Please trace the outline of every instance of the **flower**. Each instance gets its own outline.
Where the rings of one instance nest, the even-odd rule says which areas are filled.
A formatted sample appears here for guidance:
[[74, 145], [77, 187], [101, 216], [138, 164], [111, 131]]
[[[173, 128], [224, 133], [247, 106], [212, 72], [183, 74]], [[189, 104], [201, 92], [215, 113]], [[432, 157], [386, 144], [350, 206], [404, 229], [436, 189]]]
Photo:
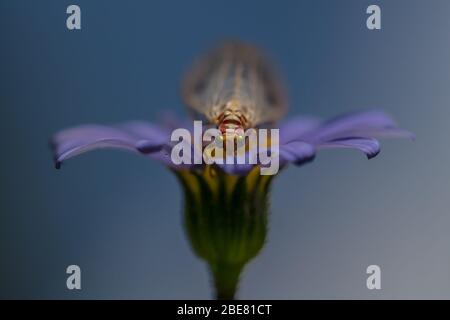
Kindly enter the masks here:
[[[56, 168], [68, 159], [91, 150], [109, 148], [126, 150], [157, 160], [173, 170], [180, 182], [184, 193], [184, 226], [193, 251], [209, 265], [217, 299], [231, 299], [235, 298], [240, 276], [246, 266], [262, 249], [266, 241], [268, 226], [269, 200], [269, 191], [273, 176], [258, 174], [257, 165], [222, 164], [217, 166], [201, 164], [184, 164], [176, 165], [171, 160], [170, 154], [174, 145], [170, 138], [173, 129], [182, 126], [175, 123], [171, 125], [157, 125], [144, 122], [130, 122], [122, 124], [110, 126], [90, 124], [67, 129], [56, 134], [51, 140]], [[348, 114], [326, 121], [311, 117], [295, 117], [280, 125], [279, 138], [279, 161], [282, 168], [290, 164], [301, 165], [312, 161], [319, 150], [329, 148], [347, 148], [361, 150], [369, 159], [376, 156], [381, 149], [377, 138], [414, 138], [413, 134], [398, 127], [390, 116], [380, 111], [371, 111]], [[184, 125], [188, 130], [192, 131], [189, 125]]]
[[[289, 164], [301, 165], [313, 160], [318, 150], [334, 148], [347, 148], [360, 150], [370, 159], [376, 156], [380, 150], [379, 138], [408, 138], [413, 139], [414, 135], [408, 131], [399, 128], [389, 115], [380, 111], [366, 111], [347, 114], [325, 121], [312, 117], [295, 117], [280, 125], [279, 154], [281, 168]], [[172, 126], [166, 125], [157, 125], [140, 121], [136, 121], [117, 125], [109, 126], [95, 124], [83, 125], [63, 130], [56, 134], [51, 140], [56, 168], [60, 168], [61, 164], [68, 159], [89, 151], [102, 148], [122, 149], [147, 156], [156, 160], [173, 169], [189, 169], [205, 167], [205, 165], [191, 164], [185, 164], [175, 165], [171, 160], [170, 153], [174, 144], [170, 139]], [[248, 164], [224, 164], [219, 166], [229, 174], [246, 174], [255, 166]]]

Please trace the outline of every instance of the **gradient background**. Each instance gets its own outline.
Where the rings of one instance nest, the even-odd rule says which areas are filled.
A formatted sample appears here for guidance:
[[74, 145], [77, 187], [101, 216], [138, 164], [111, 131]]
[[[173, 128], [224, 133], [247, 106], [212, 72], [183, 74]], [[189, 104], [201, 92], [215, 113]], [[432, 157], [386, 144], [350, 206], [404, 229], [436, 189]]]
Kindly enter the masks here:
[[[351, 110], [377, 108], [388, 111], [406, 128], [417, 134], [417, 141], [383, 141], [381, 155], [370, 161], [357, 151], [339, 150], [321, 152], [313, 163], [300, 168], [291, 167], [278, 176], [273, 186], [271, 219], [267, 245], [258, 258], [249, 264], [243, 276], [239, 298], [450, 298], [450, 105], [450, 1], [207, 1], [24, 1], [0, 0], [0, 136], [2, 155], [0, 159], [0, 298], [211, 298], [211, 287], [206, 265], [192, 254], [183, 232], [180, 189], [174, 177], [159, 164], [128, 153], [107, 150], [90, 153], [68, 162], [61, 171], [54, 170], [47, 141], [52, 134], [65, 127], [88, 122], [111, 123], [135, 119], [155, 121], [167, 110], [184, 115], [185, 111], [178, 94], [181, 75], [195, 56], [224, 38], [238, 38], [260, 44], [278, 64], [290, 92], [291, 115], [300, 113], [331, 117]], [[76, 263], [82, 268], [82, 291], [67, 291], [65, 267]], [[75, 2], [82, 9], [82, 31], [66, 30], [66, 7]], [[369, 31], [366, 27], [366, 7], [378, 3], [382, 10], [382, 31]], [[382, 270], [382, 291], [366, 289], [366, 266], [378, 263]]]

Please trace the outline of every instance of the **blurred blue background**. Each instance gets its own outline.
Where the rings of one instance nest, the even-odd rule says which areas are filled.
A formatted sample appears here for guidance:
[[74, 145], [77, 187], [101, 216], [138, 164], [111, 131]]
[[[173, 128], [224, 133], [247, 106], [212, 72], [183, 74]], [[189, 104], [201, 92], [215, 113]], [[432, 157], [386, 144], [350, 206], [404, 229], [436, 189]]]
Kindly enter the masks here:
[[[2, 155], [0, 162], [0, 298], [208, 298], [212, 296], [206, 265], [193, 255], [183, 232], [181, 190], [173, 175], [157, 163], [126, 153], [107, 150], [90, 153], [70, 161], [60, 171], [54, 170], [47, 140], [57, 130], [81, 123], [112, 123], [135, 119], [154, 121], [167, 110], [185, 116], [185, 109], [178, 95], [181, 76], [196, 55], [223, 39], [236, 38], [259, 44], [276, 61], [290, 93], [290, 114], [308, 114], [329, 117], [353, 110], [380, 108], [392, 114], [403, 127], [415, 132], [418, 141], [383, 141], [381, 155], [370, 161], [357, 151], [322, 151], [313, 163], [300, 168], [290, 167], [278, 176], [273, 186], [268, 242], [261, 255], [248, 265], [241, 282], [239, 298], [450, 298], [450, 149], [447, 142], [450, 136], [450, 36], [449, 1], [260, 1], [196, 1], [23, 1], [1, 0], [0, 11], [0, 136]], [[82, 8], [82, 31], [69, 31], [66, 27], [66, 7], [74, 2]], [[382, 31], [369, 31], [366, 27], [366, 7], [376, 2], [382, 9]], [[82, 268], [82, 291], [66, 290], [66, 266], [76, 264]], [[377, 263], [382, 271], [381, 290], [366, 289], [366, 266]]]

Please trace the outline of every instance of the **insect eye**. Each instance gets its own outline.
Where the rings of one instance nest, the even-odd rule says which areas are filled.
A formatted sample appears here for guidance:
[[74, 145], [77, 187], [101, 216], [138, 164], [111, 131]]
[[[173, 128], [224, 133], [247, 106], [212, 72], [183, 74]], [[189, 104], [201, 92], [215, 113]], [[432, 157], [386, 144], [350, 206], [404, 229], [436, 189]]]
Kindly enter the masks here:
[[240, 147], [244, 145], [245, 143], [245, 139], [244, 135], [239, 134], [239, 135], [236, 136], [236, 140], [237, 138], [236, 142], [238, 147]]
[[223, 135], [219, 135], [217, 140], [216, 138], [215, 141], [215, 146], [219, 148], [219, 149], [223, 148], [223, 143], [224, 139]]

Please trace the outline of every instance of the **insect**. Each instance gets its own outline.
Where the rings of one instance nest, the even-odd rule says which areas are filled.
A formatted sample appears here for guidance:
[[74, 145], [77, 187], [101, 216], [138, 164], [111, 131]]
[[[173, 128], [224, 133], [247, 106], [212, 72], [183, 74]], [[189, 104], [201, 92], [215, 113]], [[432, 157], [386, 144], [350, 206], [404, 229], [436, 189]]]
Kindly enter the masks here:
[[243, 134], [246, 129], [273, 123], [283, 116], [287, 108], [283, 88], [271, 65], [260, 50], [248, 44], [240, 42], [226, 42], [201, 58], [186, 76], [182, 89], [183, 99], [193, 113], [204, 117], [211, 124], [216, 125], [222, 135], [222, 139], [234, 138], [243, 139]]

